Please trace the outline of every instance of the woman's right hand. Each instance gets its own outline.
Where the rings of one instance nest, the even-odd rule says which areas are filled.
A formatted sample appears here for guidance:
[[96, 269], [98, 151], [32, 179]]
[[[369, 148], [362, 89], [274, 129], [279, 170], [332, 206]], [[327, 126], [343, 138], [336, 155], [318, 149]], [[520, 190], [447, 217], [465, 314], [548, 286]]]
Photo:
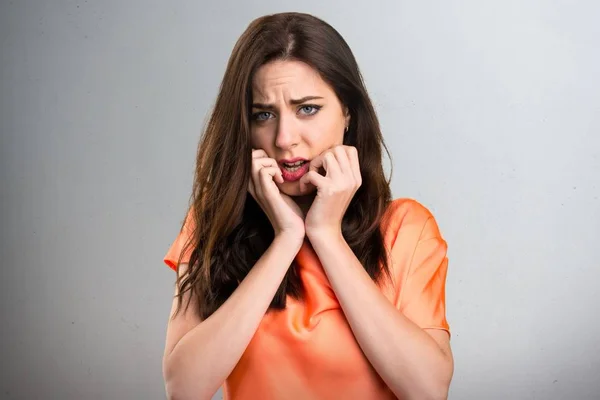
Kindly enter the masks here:
[[304, 216], [298, 205], [293, 201], [291, 197], [281, 193], [275, 182], [284, 183], [281, 171], [277, 163], [273, 158], [269, 158], [266, 152], [262, 149], [252, 150], [252, 159], [251, 178], [249, 184], [248, 190], [263, 210], [269, 219], [274, 229], [276, 236], [283, 235], [288, 235], [303, 241], [305, 235]]

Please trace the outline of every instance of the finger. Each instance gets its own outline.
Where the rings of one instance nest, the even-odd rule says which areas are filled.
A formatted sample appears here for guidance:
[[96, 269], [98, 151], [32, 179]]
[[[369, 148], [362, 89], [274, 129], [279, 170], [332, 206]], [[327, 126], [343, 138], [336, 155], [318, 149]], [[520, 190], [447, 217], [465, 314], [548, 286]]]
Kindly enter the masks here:
[[309, 167], [309, 171], [321, 172], [320, 169], [323, 168], [325, 172], [325, 176], [332, 177], [332, 173], [336, 176], [339, 175], [339, 166], [335, 160], [335, 156], [331, 152], [331, 150], [327, 150], [312, 160]]
[[327, 184], [328, 179], [315, 171], [309, 171], [301, 178], [299, 182], [300, 182], [301, 190], [305, 189], [306, 185], [313, 184], [317, 189], [322, 188]]
[[346, 150], [354, 177], [359, 187], [362, 183], [362, 178], [360, 170], [360, 164], [356, 147], [352, 146], [345, 146]]
[[253, 149], [252, 152], [252, 158], [254, 159], [268, 157], [267, 153], [262, 149]]
[[265, 195], [270, 185], [274, 185], [274, 181], [278, 175], [281, 176], [281, 170], [277, 167], [263, 167], [259, 173], [259, 184], [261, 188], [261, 192]]
[[333, 153], [338, 164], [340, 168], [341, 173], [345, 176], [351, 177], [354, 180], [354, 176], [345, 146], [338, 146], [333, 149]]
[[281, 168], [277, 167], [277, 173], [274, 177], [274, 180], [278, 183], [283, 184], [285, 181], [282, 175], [282, 173]]
[[278, 166], [277, 162], [273, 159], [269, 158], [257, 158], [253, 160], [251, 173], [252, 175], [252, 179], [256, 182], [258, 178], [259, 171], [263, 168], [268, 167], [278, 167]]
[[312, 171], [319, 172], [319, 169], [323, 167], [324, 158], [324, 152], [316, 157], [310, 162], [309, 167], [309, 171]]
[[266, 158], [257, 158], [253, 159], [253, 167], [257, 169], [259, 169], [263, 167], [277, 167], [279, 166], [276, 160], [275, 160], [271, 158], [264, 157]]
[[301, 180], [299, 180], [298, 183], [299, 183], [299, 187], [300, 193], [313, 193], [316, 187], [309, 182], [305, 182]]
[[342, 171], [338, 162], [335, 155], [334, 155], [333, 151], [329, 151], [324, 155], [323, 166], [326, 172], [325, 176], [330, 177], [333, 179], [337, 179], [342, 175]]

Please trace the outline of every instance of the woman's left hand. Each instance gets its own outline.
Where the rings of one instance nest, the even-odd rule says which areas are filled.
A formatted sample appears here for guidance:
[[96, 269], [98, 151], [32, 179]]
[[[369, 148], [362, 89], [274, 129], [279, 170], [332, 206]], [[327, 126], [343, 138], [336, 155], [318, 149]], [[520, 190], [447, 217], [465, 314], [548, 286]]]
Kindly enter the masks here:
[[[359, 166], [357, 148], [350, 146], [340, 145], [326, 151], [311, 161], [309, 171], [300, 180], [301, 189], [309, 183], [317, 187], [317, 194], [305, 218], [305, 230], [308, 237], [319, 235], [340, 235], [342, 219], [354, 195], [362, 183], [362, 179]], [[318, 172], [322, 167], [325, 172], [324, 176]]]

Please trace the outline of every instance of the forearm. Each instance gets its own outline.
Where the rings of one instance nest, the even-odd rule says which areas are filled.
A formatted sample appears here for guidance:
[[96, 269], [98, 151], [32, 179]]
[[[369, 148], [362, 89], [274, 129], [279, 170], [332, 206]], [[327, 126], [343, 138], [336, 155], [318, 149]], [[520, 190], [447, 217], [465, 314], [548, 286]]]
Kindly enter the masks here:
[[445, 353], [431, 336], [407, 318], [388, 300], [374, 283], [341, 235], [312, 235], [311, 242], [319, 258], [359, 345], [377, 372], [398, 397], [412, 399], [434, 399], [446, 397], [452, 373], [452, 360], [450, 355]]
[[233, 369], [249, 343], [274, 296], [288, 268], [301, 246], [301, 241], [278, 236], [225, 303], [208, 318], [200, 323], [181, 338], [165, 362], [165, 380], [170, 399], [210, 399]]

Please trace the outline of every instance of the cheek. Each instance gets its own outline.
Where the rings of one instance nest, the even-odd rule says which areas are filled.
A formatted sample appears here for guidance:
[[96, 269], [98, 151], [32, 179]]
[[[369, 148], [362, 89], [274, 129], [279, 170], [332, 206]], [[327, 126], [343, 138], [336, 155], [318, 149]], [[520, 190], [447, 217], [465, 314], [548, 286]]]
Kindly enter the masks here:
[[266, 136], [264, 132], [252, 131], [250, 137], [250, 141], [253, 149], [265, 149], [266, 151], [265, 147], [268, 143], [268, 140], [266, 140]]
[[333, 146], [342, 144], [343, 142], [344, 127], [337, 119], [333, 121], [328, 118], [321, 121], [310, 129], [306, 136], [306, 141], [314, 148], [321, 148], [323, 151]]
[[253, 130], [251, 130], [250, 137], [250, 141], [253, 148], [254, 148], [258, 147], [256, 146], [259, 142], [259, 138], [257, 132], [256, 132]]

